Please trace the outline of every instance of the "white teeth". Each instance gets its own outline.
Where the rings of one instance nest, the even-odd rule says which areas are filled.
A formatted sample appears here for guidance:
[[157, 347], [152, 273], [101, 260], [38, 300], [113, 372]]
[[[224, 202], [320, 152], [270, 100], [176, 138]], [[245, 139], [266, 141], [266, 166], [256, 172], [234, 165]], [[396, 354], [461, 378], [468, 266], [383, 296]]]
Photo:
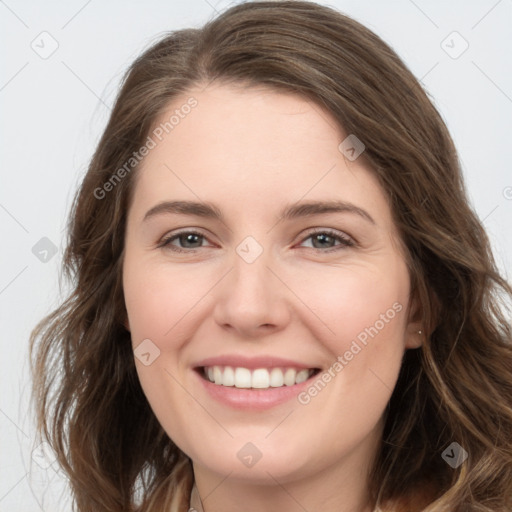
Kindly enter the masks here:
[[303, 382], [307, 380], [309, 376], [309, 370], [305, 369], [298, 372], [297, 373], [295, 381], [298, 384]]
[[222, 384], [223, 380], [223, 373], [220, 367], [216, 366], [214, 366], [213, 369], [213, 375], [215, 384]]
[[270, 377], [270, 386], [273, 387], [280, 387], [284, 385], [284, 379], [282, 370], [278, 368], [274, 368], [271, 370]]
[[270, 378], [268, 370], [264, 369], [257, 369], [253, 371], [251, 383], [253, 388], [268, 388], [270, 383]]
[[223, 374], [223, 380], [222, 385], [227, 386], [234, 386], [235, 384], [235, 373], [232, 367], [225, 367]]
[[250, 388], [265, 389], [285, 386], [290, 386], [304, 382], [313, 374], [314, 369], [303, 369], [299, 370], [292, 368], [273, 368], [270, 370], [263, 368], [256, 369], [252, 371], [246, 368], [240, 367], [235, 368], [228, 366], [213, 366], [204, 368], [204, 375], [209, 381], [218, 385], [241, 388]]
[[290, 386], [295, 384], [296, 373], [297, 373], [295, 369], [290, 368], [289, 367], [284, 374], [284, 383], [286, 386]]
[[243, 368], [236, 368], [234, 374], [234, 383], [235, 387], [240, 388], [251, 388], [251, 373], [249, 369]]

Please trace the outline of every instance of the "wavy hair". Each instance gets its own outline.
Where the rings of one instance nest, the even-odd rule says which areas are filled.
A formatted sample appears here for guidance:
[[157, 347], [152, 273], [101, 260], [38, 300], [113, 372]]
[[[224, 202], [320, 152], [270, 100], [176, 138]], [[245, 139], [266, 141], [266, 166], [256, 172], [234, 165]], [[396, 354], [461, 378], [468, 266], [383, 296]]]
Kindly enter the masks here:
[[[214, 82], [247, 86], [261, 86], [298, 95], [330, 111], [344, 131], [355, 134], [366, 146], [365, 155], [391, 205], [393, 217], [406, 249], [412, 294], [420, 300], [425, 339], [421, 349], [406, 351], [395, 390], [386, 409], [383, 438], [369, 478], [369, 494], [376, 507], [386, 511], [504, 512], [512, 510], [512, 331], [507, 315], [512, 289], [496, 268], [487, 234], [468, 201], [455, 147], [443, 120], [417, 80], [391, 48], [363, 25], [331, 8], [306, 1], [256, 1], [236, 5], [198, 28], [169, 32], [134, 61], [124, 77], [109, 120], [71, 207], [63, 269], [73, 288], [63, 303], [36, 326], [30, 338], [33, 406], [37, 413], [37, 431], [53, 448], [69, 480], [74, 509], [81, 512], [186, 510], [194, 478], [190, 459], [168, 437], [153, 413], [137, 378], [130, 336], [123, 324], [126, 317], [122, 285], [124, 234], [137, 166], [115, 185], [105, 199], [97, 193], [145, 142], [156, 119], [174, 98], [197, 86]], [[465, 462], [454, 469], [444, 461], [441, 453], [455, 441], [469, 454]]]

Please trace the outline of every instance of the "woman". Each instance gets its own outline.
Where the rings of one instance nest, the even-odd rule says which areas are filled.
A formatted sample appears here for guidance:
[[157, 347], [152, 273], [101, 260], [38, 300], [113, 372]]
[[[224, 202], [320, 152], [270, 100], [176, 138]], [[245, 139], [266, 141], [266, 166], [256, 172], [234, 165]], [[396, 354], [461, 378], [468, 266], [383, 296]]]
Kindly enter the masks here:
[[107, 126], [73, 205], [65, 266], [75, 288], [68, 300], [35, 329], [30, 343], [39, 428], [57, 452], [79, 511], [249, 510], [400, 511], [504, 511], [512, 508], [512, 332], [501, 307], [512, 290], [496, 269], [484, 229], [468, 203], [454, 145], [440, 116], [398, 56], [371, 31], [332, 9], [308, 2], [251, 2], [231, 8], [201, 29], [175, 31], [145, 52], [129, 69]]

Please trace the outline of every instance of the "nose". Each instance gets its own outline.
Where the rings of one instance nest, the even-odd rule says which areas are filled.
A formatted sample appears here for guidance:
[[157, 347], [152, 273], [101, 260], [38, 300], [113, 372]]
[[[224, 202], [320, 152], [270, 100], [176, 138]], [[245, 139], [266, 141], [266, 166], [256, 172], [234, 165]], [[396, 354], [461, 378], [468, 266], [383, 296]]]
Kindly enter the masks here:
[[291, 314], [288, 289], [278, 277], [271, 260], [265, 251], [254, 261], [250, 264], [237, 254], [232, 258], [233, 267], [217, 288], [217, 293], [214, 317], [217, 324], [245, 339], [254, 339], [284, 329], [290, 320]]

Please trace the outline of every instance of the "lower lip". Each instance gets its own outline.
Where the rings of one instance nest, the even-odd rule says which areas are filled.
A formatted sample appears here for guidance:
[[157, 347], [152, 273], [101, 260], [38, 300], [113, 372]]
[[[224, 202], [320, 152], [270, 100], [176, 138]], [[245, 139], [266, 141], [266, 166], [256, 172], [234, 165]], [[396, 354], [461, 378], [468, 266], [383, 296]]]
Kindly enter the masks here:
[[313, 374], [309, 379], [299, 384], [266, 389], [242, 388], [231, 387], [214, 384], [200, 375], [198, 371], [193, 371], [211, 397], [222, 403], [235, 409], [254, 410], [265, 410], [279, 405], [289, 401], [297, 397], [299, 393], [311, 385], [311, 380], [315, 378], [318, 374]]

